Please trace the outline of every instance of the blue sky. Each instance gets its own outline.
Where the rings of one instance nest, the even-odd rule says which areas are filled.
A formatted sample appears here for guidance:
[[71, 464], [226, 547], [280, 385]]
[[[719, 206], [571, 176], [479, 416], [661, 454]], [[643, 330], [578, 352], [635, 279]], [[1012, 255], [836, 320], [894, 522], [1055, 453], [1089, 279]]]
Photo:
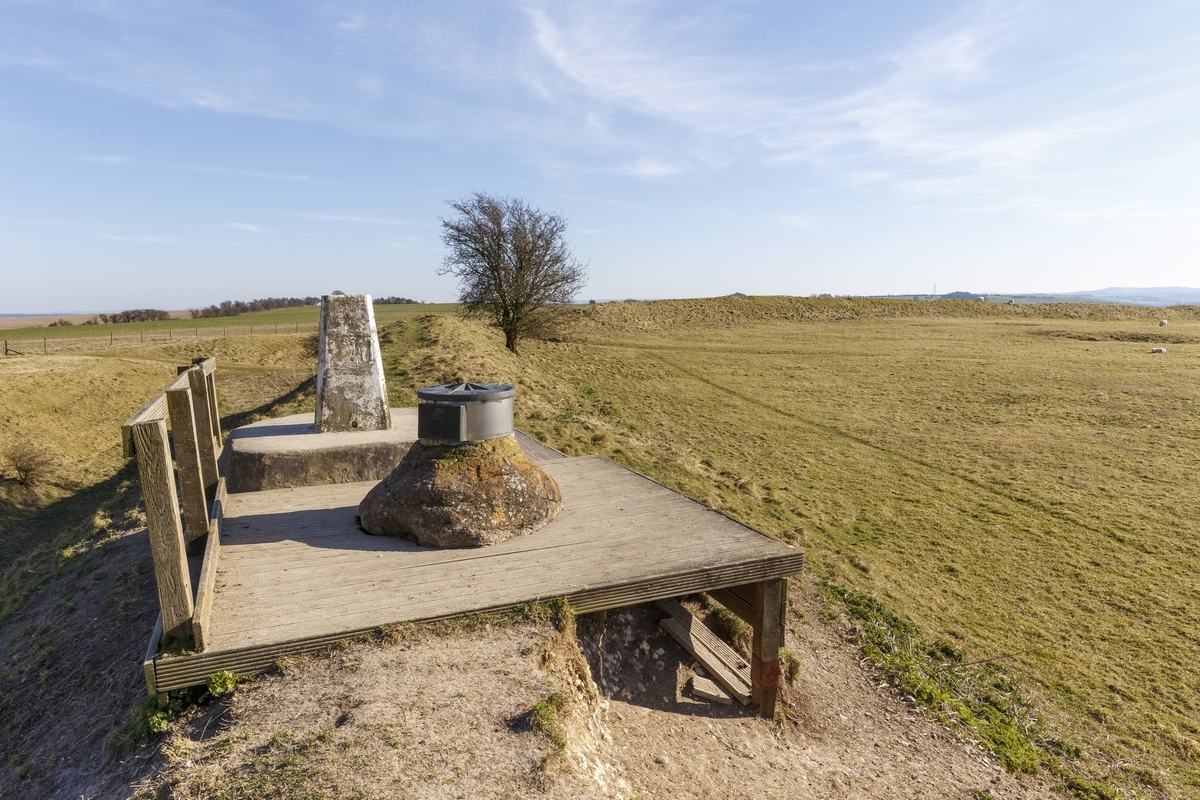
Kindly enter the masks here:
[[436, 275], [445, 202], [477, 190], [520, 196], [569, 218], [571, 242], [592, 276], [581, 299], [762, 294], [856, 293], [1047, 291], [1200, 284], [1200, 4], [1193, 2], [732, 2], [194, 3], [0, 1], [0, 313], [200, 306], [226, 299], [363, 291], [442, 302], [456, 297], [453, 279]]

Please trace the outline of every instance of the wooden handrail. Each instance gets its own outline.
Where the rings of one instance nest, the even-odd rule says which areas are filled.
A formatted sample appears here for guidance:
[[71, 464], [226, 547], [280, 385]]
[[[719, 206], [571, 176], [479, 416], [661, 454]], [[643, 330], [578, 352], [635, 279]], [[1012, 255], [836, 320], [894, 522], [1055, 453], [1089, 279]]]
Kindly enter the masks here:
[[[176, 377], [158, 394], [122, 425], [123, 450], [126, 457], [136, 456], [148, 529], [161, 615], [161, 636], [192, 644], [196, 639], [195, 622], [200, 621], [202, 638], [206, 614], [197, 615], [187, 560], [188, 550], [201, 550], [203, 536], [209, 535], [207, 551], [212, 553], [214, 563], [206, 579], [211, 583], [214, 574], [216, 542], [208, 508], [209, 482], [215, 495], [219, 492], [215, 453], [215, 359], [209, 358], [197, 364], [180, 368]], [[168, 442], [168, 419], [174, 436], [174, 457]], [[211, 588], [202, 599], [209, 603]], [[178, 469], [179, 491], [175, 488]], [[216, 510], [223, 504], [223, 492]]]
[[[148, 402], [122, 425], [122, 438], [123, 454], [125, 458], [131, 458], [135, 456], [133, 441], [133, 426], [143, 423], [166, 419], [168, 414], [166, 392], [174, 389], [185, 388], [189, 385], [186, 371], [180, 374], [157, 395]], [[205, 363], [212, 362], [215, 366], [215, 359], [210, 358]]]

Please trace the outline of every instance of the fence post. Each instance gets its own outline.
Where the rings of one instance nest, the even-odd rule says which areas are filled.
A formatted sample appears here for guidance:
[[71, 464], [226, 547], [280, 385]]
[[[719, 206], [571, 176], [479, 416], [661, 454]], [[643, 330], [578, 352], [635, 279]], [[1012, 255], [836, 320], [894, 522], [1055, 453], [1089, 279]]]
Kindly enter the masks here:
[[175, 457], [183, 503], [183, 515], [186, 537], [189, 546], [207, 534], [209, 525], [205, 487], [202, 471], [192, 393], [189, 387], [166, 390], [167, 403], [175, 447]]
[[209, 383], [203, 369], [195, 368], [187, 371], [196, 423], [196, 435], [203, 486], [206, 494], [214, 493], [218, 481], [217, 454], [219, 447], [213, 439], [216, 430], [219, 442], [219, 418], [214, 418], [215, 404], [210, 391], [215, 386]]
[[48, 354], [47, 339], [47, 337], [43, 337], [44, 353], [44, 355]]
[[132, 426], [143, 500], [146, 509], [153, 564], [163, 622], [163, 636], [190, 643], [192, 636], [191, 620], [194, 612], [193, 599], [177, 496], [167, 436], [166, 420], [158, 419]]
[[215, 379], [215, 374], [211, 372], [206, 377], [207, 394], [210, 407], [210, 415], [212, 423], [212, 429], [215, 440], [218, 454], [223, 445], [223, 441], [220, 424], [220, 417], [217, 402], [217, 397]]

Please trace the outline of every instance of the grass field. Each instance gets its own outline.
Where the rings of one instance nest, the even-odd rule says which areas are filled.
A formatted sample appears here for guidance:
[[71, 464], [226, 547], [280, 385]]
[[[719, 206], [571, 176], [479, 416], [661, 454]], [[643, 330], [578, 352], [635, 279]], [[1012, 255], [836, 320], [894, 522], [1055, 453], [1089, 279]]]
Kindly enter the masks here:
[[[1200, 462], [1200, 312], [1193, 308], [1161, 309], [743, 298], [615, 304], [578, 309], [562, 341], [530, 343], [514, 357], [494, 330], [415, 306], [376, 307], [402, 312], [380, 321], [393, 402], [412, 403], [414, 386], [451, 379], [502, 380], [516, 383], [518, 424], [569, 454], [601, 452], [807, 550], [814, 573], [877, 596], [889, 610], [965, 650], [967, 660], [997, 658], [1061, 737], [1085, 748], [1077, 769], [1148, 796], [1200, 797], [1200, 599], [1196, 467]], [[48, 437], [62, 458], [58, 481], [33, 494], [1, 481], [4, 564], [11, 565], [52, 532], [89, 524], [93, 488], [122, 480], [118, 425], [193, 355], [215, 354], [226, 424], [311, 406], [312, 337], [282, 335], [167, 344], [73, 356], [0, 360], [0, 446], [29, 433]], [[5, 583], [6, 603], [29, 580]]]
[[[175, 319], [156, 322], [111, 324], [107, 325], [76, 325], [64, 327], [29, 327], [0, 330], [0, 338], [9, 339], [12, 343], [45, 338], [54, 340], [114, 336], [118, 338], [128, 338], [144, 332], [147, 337], [166, 338], [168, 330], [174, 332], [180, 339], [198, 333], [199, 337], [211, 337], [223, 328], [243, 335], [251, 325], [272, 331], [278, 325], [280, 333], [287, 333], [291, 325], [314, 326], [319, 322], [320, 310], [318, 306], [291, 307], [234, 316], [197, 319]], [[457, 307], [452, 304], [390, 304], [374, 306], [377, 323], [381, 325], [397, 320], [433, 313], [452, 313]]]
[[[531, 347], [520, 361], [501, 351], [483, 330], [454, 321], [434, 324], [427, 378], [511, 379], [524, 389], [517, 401], [521, 423], [569, 453], [602, 452], [809, 551], [813, 570], [844, 585], [870, 591], [931, 636], [954, 642], [973, 660], [994, 657], [1025, 687], [1060, 736], [1082, 743], [1095, 771], [1118, 783], [1151, 791], [1163, 785], [1200, 797], [1200, 676], [1199, 525], [1191, 511], [1200, 500], [1194, 469], [1200, 460], [1200, 323], [1191, 309], [1178, 310], [1167, 329], [1156, 325], [1162, 310], [1085, 310], [1083, 319], [1045, 312], [880, 318], [868, 308], [818, 310], [813, 321], [786, 321], [770, 303], [746, 305], [746, 313], [681, 301], [673, 304], [620, 304], [587, 312], [568, 342]], [[437, 348], [477, 354], [470, 376], [436, 370]], [[1150, 355], [1150, 345], [1166, 341], [1166, 355]]]

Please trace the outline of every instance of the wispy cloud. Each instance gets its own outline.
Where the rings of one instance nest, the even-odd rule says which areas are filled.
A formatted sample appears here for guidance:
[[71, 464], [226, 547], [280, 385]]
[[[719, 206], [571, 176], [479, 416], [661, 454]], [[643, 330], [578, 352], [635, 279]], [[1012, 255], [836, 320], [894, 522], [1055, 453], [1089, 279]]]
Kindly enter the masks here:
[[212, 166], [189, 164], [173, 165], [180, 169], [203, 173], [250, 177], [276, 181], [300, 183], [307, 183], [314, 182], [312, 176], [305, 174], [288, 174]]
[[[1196, 138], [1161, 132], [1196, 124], [1200, 93], [1200, 14], [1178, 4], [1150, 2], [1129, 25], [1105, 3], [967, 0], [939, 19], [929, 11], [898, 15], [884, 35], [830, 15], [830, 35], [812, 36], [811, 12], [779, 6], [615, 0], [564, 4], [527, 0], [460, 10], [435, 4], [397, 7], [379, 0], [364, 0], [347, 8], [309, 3], [264, 9], [209, 0], [183, 9], [134, 0], [128, 3], [31, 6], [0, 29], [0, 64], [38, 70], [167, 106], [290, 120], [436, 142], [497, 142], [550, 173], [601, 173], [664, 181], [703, 170], [812, 167], [834, 184], [866, 191], [890, 191], [918, 203], [960, 198], [1010, 200], [1036, 193], [1064, 197], [1107, 157], [1129, 162], [1200, 152]], [[308, 174], [183, 164], [182, 169], [299, 183], [320, 183]], [[406, 221], [316, 213], [299, 218], [390, 225]]]
[[770, 218], [786, 227], [798, 230], [811, 230], [815, 227], [816, 223], [815, 219], [806, 215], [787, 214], [783, 215], [776, 215]]
[[397, 226], [417, 225], [417, 223], [409, 220], [341, 214], [317, 213], [295, 213], [294, 217], [308, 220], [365, 224]]
[[675, 175], [686, 170], [687, 166], [655, 158], [644, 157], [638, 159], [631, 164], [621, 167], [617, 171], [623, 174], [641, 178], [657, 178]]
[[228, 223], [228, 227], [237, 230], [245, 231], [253, 233], [263, 233], [264, 229], [261, 227], [253, 224], [240, 222]]
[[87, 156], [81, 157], [77, 160], [87, 163], [91, 163], [115, 165], [125, 163], [130, 161], [130, 157], [125, 155], [103, 155], [101, 156]]
[[418, 237], [403, 237], [399, 239], [388, 243], [388, 247], [398, 249], [415, 250], [432, 251], [439, 249], [431, 245], [425, 240]]
[[153, 235], [130, 236], [104, 233], [98, 233], [99, 237], [106, 240], [122, 242], [154, 244], [183, 244], [192, 243], [193, 240], [162, 237]]

